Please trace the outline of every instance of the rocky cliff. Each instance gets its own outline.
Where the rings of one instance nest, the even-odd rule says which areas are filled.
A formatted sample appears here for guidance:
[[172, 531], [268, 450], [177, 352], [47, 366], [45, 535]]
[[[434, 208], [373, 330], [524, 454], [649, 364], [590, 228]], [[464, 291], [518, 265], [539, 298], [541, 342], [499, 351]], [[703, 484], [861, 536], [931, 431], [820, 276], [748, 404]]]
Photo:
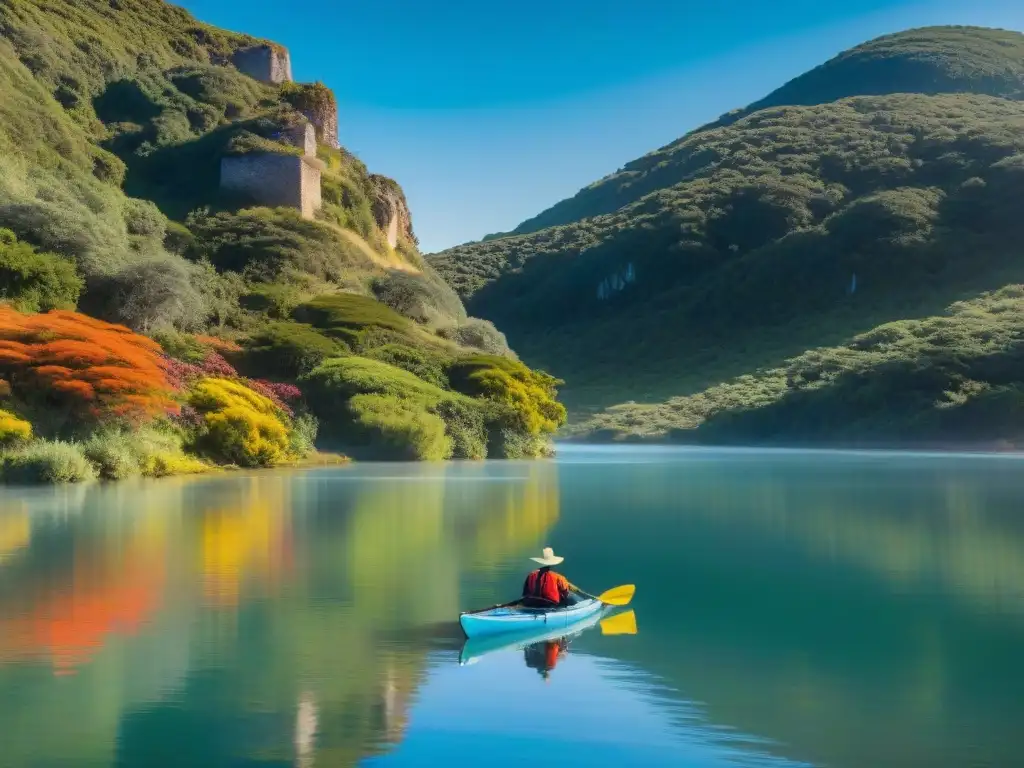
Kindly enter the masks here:
[[413, 244], [418, 244], [418, 240], [413, 232], [411, 216], [403, 191], [395, 181], [387, 177], [375, 174], [370, 176], [373, 190], [372, 207], [374, 218], [377, 225], [385, 234], [390, 247], [395, 248], [402, 238]]

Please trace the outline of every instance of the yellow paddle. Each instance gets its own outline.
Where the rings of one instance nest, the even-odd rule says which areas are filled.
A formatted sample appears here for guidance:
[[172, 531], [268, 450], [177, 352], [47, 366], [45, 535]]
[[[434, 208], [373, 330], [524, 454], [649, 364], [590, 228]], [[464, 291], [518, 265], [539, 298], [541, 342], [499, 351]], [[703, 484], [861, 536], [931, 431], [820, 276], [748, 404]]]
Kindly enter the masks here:
[[580, 589], [574, 585], [569, 585], [576, 591], [585, 596], [599, 601], [611, 606], [626, 606], [632, 599], [636, 589], [635, 585], [621, 585], [608, 590], [597, 596], [588, 593]]
[[622, 635], [624, 634], [635, 635], [637, 631], [635, 612], [631, 609], [630, 611], [619, 613], [603, 620], [599, 624], [602, 635]]
[[626, 606], [632, 599], [636, 589], [635, 585], [621, 585], [608, 590], [595, 598], [608, 605], [617, 606]]

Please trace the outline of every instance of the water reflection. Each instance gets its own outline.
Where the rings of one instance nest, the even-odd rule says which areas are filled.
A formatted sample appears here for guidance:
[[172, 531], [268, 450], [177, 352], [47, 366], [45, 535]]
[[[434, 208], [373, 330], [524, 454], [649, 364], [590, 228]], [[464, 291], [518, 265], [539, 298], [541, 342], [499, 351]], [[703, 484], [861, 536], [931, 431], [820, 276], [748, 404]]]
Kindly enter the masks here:
[[1019, 461], [958, 462], [952, 459], [802, 455], [756, 457], [706, 452], [682, 462], [677, 458], [631, 468], [632, 483], [625, 489], [614, 472], [595, 473], [563, 467], [563, 495], [567, 508], [597, 496], [631, 522], [625, 527], [614, 516], [567, 517], [574, 524], [562, 534], [590, 536], [580, 571], [597, 572], [625, 549], [644, 553], [633, 576], [639, 586], [636, 610], [656, 614], [637, 643], [623, 645], [617, 654], [658, 674], [682, 697], [703, 702], [709, 719], [777, 740], [785, 754], [821, 764], [1009, 765], [1018, 759], [1016, 728], [1024, 714], [1024, 703], [1012, 693], [1024, 684], [1024, 666], [1020, 658], [1022, 593], [1018, 573], [1024, 558], [1024, 526], [1018, 512], [1022, 494]]
[[[501, 530], [500, 551], [520, 555], [532, 550], [557, 516], [557, 473], [552, 465], [523, 465], [498, 481], [471, 466], [451, 477], [446, 467], [402, 467], [396, 480], [393, 468], [372, 468], [360, 477], [344, 470], [304, 473], [259, 473], [229, 477], [90, 486], [68, 494], [3, 491], [0, 509], [0, 555], [7, 570], [0, 585], [0, 718], [5, 724], [4, 758], [19, 764], [74, 759], [82, 764], [215, 765], [257, 760], [301, 765], [350, 764], [400, 741], [415, 694], [427, 674], [429, 648], [418, 642], [390, 642], [386, 633], [456, 618], [470, 570], [490, 562]], [[45, 737], [54, 718], [63, 724], [56, 738]], [[487, 580], [473, 579], [470, 589], [488, 589]]]
[[15, 500], [0, 508], [0, 567], [7, 560], [12, 559], [14, 555], [28, 545], [31, 535], [31, 528], [27, 508], [24, 502]]
[[[552, 762], [660, 764], [1009, 765], [1018, 757], [1024, 666], [1019, 651], [1024, 633], [1024, 523], [1019, 516], [1022, 464], [697, 454], [623, 464], [587, 462], [364, 466], [296, 473], [276, 472], [0, 493], [0, 764], [148, 765], [349, 765], [368, 759], [423, 764], [487, 748], [500, 765], [528, 759], [541, 745]], [[596, 592], [618, 583], [637, 583], [632, 632], [605, 626], [490, 651], [485, 664], [459, 665], [489, 649], [464, 642], [456, 621], [459, 610], [505, 601], [520, 588], [530, 555], [544, 544], [567, 552], [574, 581]]]
[[549, 680], [551, 673], [557, 665], [559, 658], [567, 652], [570, 640], [567, 636], [555, 640], [545, 641], [528, 645], [523, 650], [524, 660], [528, 668], [536, 670], [544, 680]]

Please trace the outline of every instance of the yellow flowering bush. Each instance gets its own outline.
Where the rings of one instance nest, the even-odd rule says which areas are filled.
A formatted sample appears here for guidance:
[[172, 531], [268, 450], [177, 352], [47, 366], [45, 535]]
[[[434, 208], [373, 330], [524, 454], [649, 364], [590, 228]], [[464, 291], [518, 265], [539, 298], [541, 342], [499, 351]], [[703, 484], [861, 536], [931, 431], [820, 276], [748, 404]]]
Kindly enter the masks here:
[[205, 425], [205, 433], [201, 440], [208, 452], [218, 459], [249, 467], [274, 465], [289, 458], [289, 423], [286, 415], [269, 399], [236, 381], [219, 378], [204, 378], [197, 382], [190, 393], [189, 404], [201, 414]]
[[532, 370], [519, 361], [493, 355], [475, 355], [456, 360], [449, 369], [449, 377], [453, 388], [470, 396], [486, 398], [504, 406], [513, 417], [518, 427], [531, 436], [554, 432], [566, 421], [566, 411], [563, 405], [557, 401], [557, 387], [561, 381], [543, 372]]
[[29, 440], [32, 435], [32, 428], [30, 423], [5, 410], [0, 410], [0, 444], [10, 444]]

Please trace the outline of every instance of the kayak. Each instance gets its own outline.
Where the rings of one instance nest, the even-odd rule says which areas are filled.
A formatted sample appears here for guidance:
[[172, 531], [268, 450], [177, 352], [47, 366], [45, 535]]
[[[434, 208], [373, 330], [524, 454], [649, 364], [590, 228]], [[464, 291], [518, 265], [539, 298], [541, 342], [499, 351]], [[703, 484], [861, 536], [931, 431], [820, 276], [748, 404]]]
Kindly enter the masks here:
[[534, 622], [540, 626], [531, 629], [467, 638], [464, 643], [459, 656], [459, 666], [467, 666], [475, 663], [484, 656], [503, 651], [519, 650], [531, 644], [569, 637], [573, 637], [596, 625], [602, 619], [603, 611], [592, 612], [588, 617], [574, 622], [569, 628], [563, 627], [552, 628], [546, 623]]
[[593, 599], [585, 599], [571, 606], [558, 608], [527, 608], [518, 606], [498, 607], [475, 612], [463, 613], [459, 616], [460, 625], [467, 638], [474, 638], [513, 633], [542, 632], [564, 629], [584, 620], [598, 615], [606, 605], [600, 601]]

